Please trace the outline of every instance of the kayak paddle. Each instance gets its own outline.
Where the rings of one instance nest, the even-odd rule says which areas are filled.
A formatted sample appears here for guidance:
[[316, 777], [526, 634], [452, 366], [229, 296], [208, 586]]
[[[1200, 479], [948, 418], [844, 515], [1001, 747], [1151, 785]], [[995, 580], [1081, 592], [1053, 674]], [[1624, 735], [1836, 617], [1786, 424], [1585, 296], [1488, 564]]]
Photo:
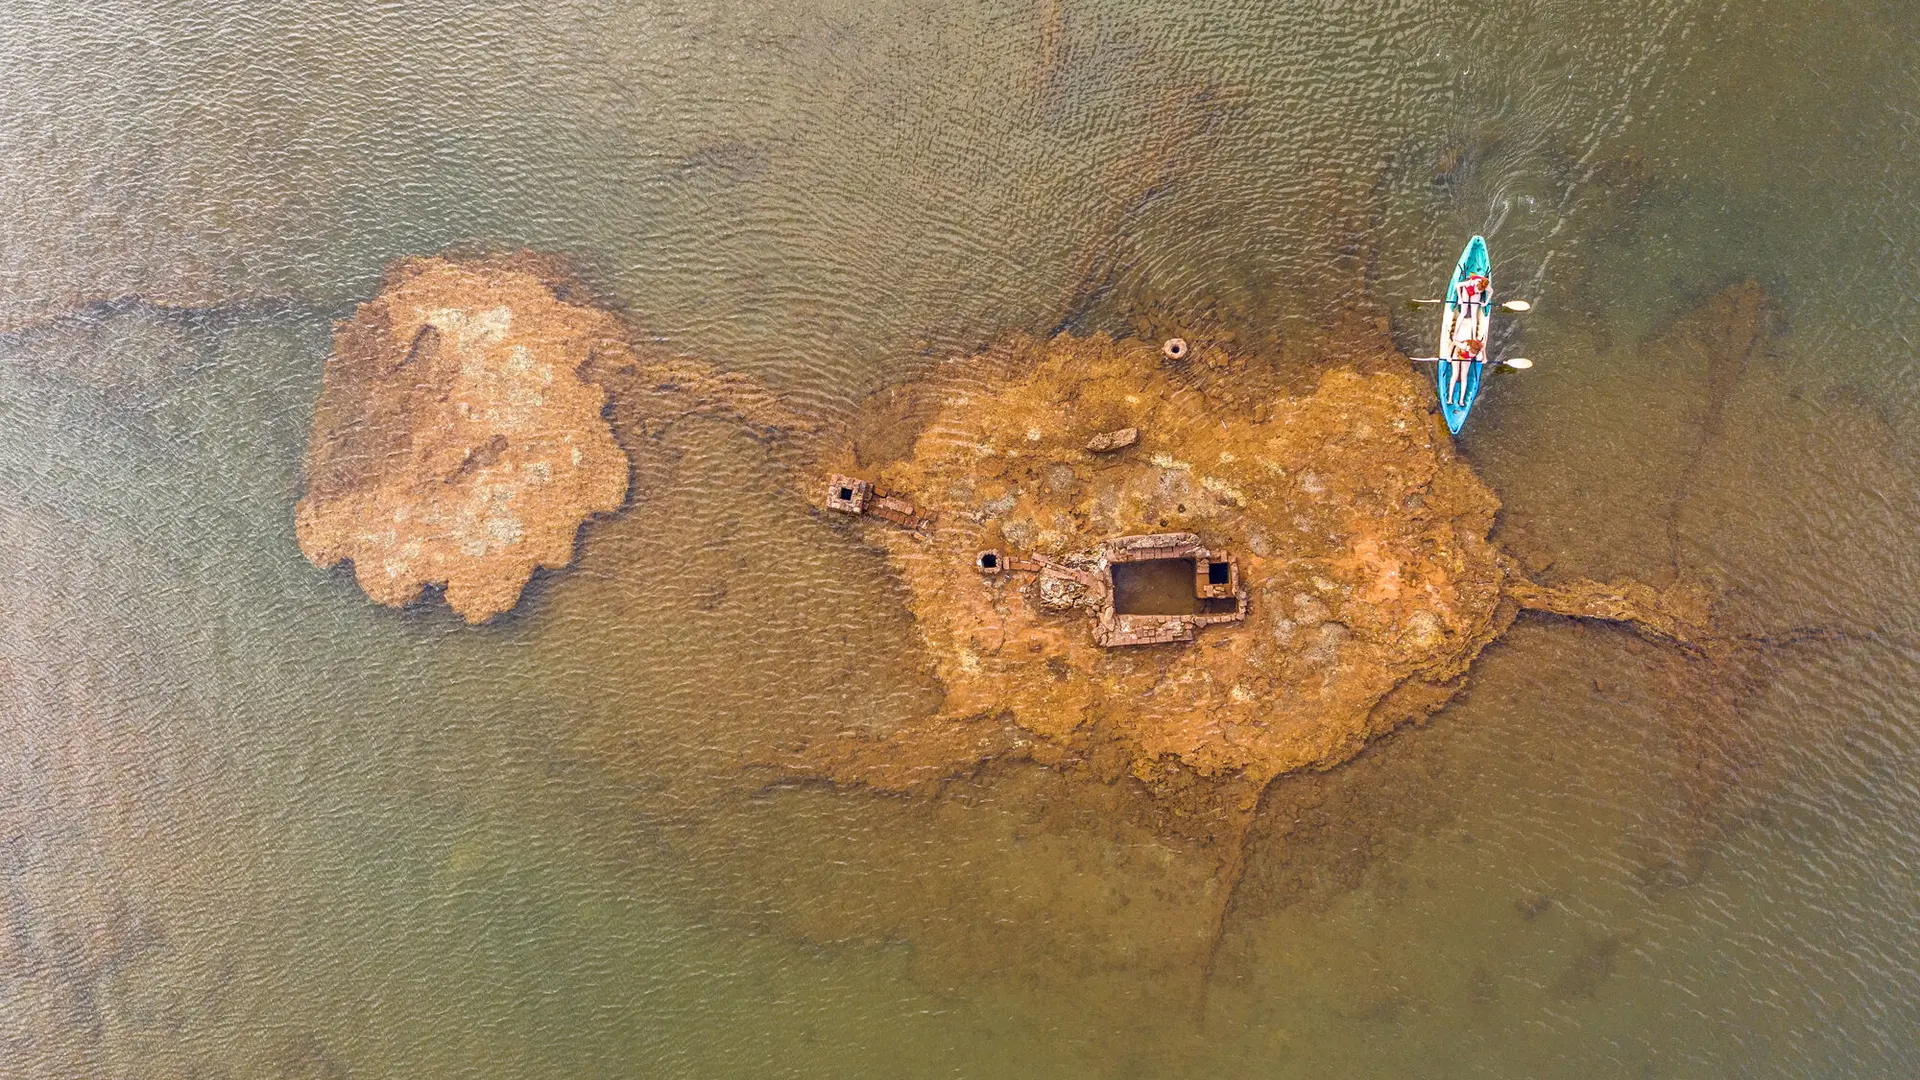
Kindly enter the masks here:
[[[1517, 314], [1529, 312], [1532, 306], [1530, 302], [1523, 300], [1510, 300], [1499, 305], [1504, 310]], [[1446, 302], [1442, 299], [1429, 299], [1424, 298], [1408, 300], [1409, 307], [1415, 308], [1426, 305], [1438, 305]]]

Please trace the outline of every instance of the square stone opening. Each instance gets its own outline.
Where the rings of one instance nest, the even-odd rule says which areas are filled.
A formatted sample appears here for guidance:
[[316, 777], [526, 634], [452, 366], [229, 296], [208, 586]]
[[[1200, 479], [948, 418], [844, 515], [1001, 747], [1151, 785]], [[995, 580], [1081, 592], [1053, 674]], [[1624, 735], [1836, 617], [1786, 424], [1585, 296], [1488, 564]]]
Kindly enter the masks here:
[[829, 478], [825, 500], [827, 508], [838, 512], [857, 515], [867, 512], [869, 502], [874, 493], [870, 482], [854, 477], [836, 474]]

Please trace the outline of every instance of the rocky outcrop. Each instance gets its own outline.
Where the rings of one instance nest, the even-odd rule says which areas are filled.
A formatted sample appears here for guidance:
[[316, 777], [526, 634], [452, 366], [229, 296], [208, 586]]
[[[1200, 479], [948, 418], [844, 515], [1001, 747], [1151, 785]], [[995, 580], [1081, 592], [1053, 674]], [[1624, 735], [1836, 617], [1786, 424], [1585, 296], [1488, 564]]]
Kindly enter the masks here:
[[628, 460], [602, 416], [607, 392], [579, 374], [595, 351], [624, 348], [622, 327], [612, 314], [561, 300], [530, 260], [411, 258], [392, 266], [381, 293], [336, 329], [306, 463], [308, 487], [296, 510], [296, 533], [303, 552], [319, 567], [351, 559], [356, 578], [371, 599], [394, 607], [411, 602], [429, 584], [444, 585], [448, 605], [469, 622], [482, 622], [513, 607], [535, 569], [567, 566], [583, 520], [620, 509], [628, 491]]
[[[1455, 454], [1430, 414], [1431, 393], [1385, 347], [1325, 376], [1307, 393], [1292, 393], [1257, 367], [1216, 356], [1199, 366], [1167, 362], [1153, 342], [1068, 337], [1015, 341], [932, 377], [923, 428], [905, 455], [865, 475], [927, 507], [939, 524], [924, 536], [882, 528], [868, 529], [906, 585], [918, 629], [947, 693], [941, 715], [876, 740], [853, 738], [808, 748], [805, 767], [842, 780], [892, 787], [967, 768], [999, 752], [1066, 768], [1122, 769], [1166, 794], [1185, 790], [1194, 779], [1232, 779], [1245, 802], [1276, 774], [1342, 762], [1374, 735], [1444, 704], [1474, 656], [1513, 619], [1504, 559], [1488, 538], [1499, 502]], [[1084, 619], [1043, 602], [1044, 573], [982, 574], [980, 552], [1062, 563], [1114, 536], [1191, 533], [1210, 550], [1232, 554], [1247, 595], [1245, 621], [1207, 627], [1193, 643], [1106, 649]], [[1103, 434], [1135, 428], [1137, 443], [1123, 455], [1106, 452]], [[861, 472], [851, 449], [831, 471]], [[1199, 370], [1222, 373], [1213, 387], [1194, 383]]]
[[[1213, 816], [1231, 836], [1269, 780], [1291, 770], [1328, 768], [1353, 756], [1371, 739], [1441, 708], [1463, 685], [1468, 666], [1523, 608], [1627, 623], [1651, 638], [1695, 648], [1710, 632], [1706, 596], [1697, 590], [1577, 581], [1546, 587], [1528, 580], [1490, 538], [1499, 501], [1460, 458], [1435, 416], [1432, 389], [1379, 339], [1302, 392], [1257, 364], [1213, 353], [1175, 364], [1150, 342], [1066, 337], [1016, 340], [937, 372], [909, 400], [891, 390], [822, 471], [856, 475], [913, 498], [937, 524], [923, 531], [866, 528], [905, 584], [917, 629], [947, 694], [939, 714], [897, 730], [804, 746], [787, 763], [795, 772], [891, 789], [918, 787], [997, 759], [1018, 758], [1110, 779], [1129, 773], [1189, 817]], [[1239, 596], [1239, 613], [1192, 618], [1208, 626], [1125, 649], [1047, 591], [1060, 578], [1113, 572], [1084, 554], [1129, 536], [1138, 542], [1181, 534], [1234, 565], [1219, 568], [1218, 597]], [[888, 417], [918, 416], [918, 435], [903, 441]], [[1107, 452], [1112, 431], [1138, 432], [1127, 454]], [[868, 419], [886, 438], [862, 442]]]
[[336, 329], [306, 461], [308, 487], [296, 510], [296, 535], [307, 558], [326, 568], [351, 559], [358, 582], [377, 603], [404, 606], [430, 585], [444, 585], [447, 603], [469, 622], [482, 622], [513, 607], [535, 569], [568, 566], [582, 521], [623, 508], [634, 471], [655, 476], [669, 470], [676, 452], [659, 441], [666, 430], [688, 416], [715, 416], [743, 424], [764, 440], [815, 427], [753, 379], [642, 343], [620, 316], [577, 299], [584, 290], [558, 259], [531, 253], [504, 255], [406, 258], [390, 266], [381, 292]]

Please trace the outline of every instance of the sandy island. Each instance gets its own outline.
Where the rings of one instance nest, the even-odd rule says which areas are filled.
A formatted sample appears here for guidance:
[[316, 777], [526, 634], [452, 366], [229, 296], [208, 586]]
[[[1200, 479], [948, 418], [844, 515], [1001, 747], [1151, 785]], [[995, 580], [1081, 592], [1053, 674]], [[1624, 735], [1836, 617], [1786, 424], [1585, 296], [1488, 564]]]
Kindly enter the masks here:
[[[947, 696], [939, 713], [879, 738], [854, 735], [793, 748], [783, 765], [795, 774], [898, 791], [926, 787], [993, 760], [1020, 759], [1110, 782], [1128, 775], [1143, 783], [1177, 831], [1238, 841], [1267, 782], [1292, 770], [1329, 768], [1351, 758], [1373, 737], [1432, 714], [1461, 689], [1471, 661], [1525, 608], [1627, 622], [1651, 637], [1688, 646], [1707, 633], [1707, 599], [1699, 589], [1581, 581], [1539, 586], [1490, 540], [1500, 502], [1457, 454], [1437, 416], [1432, 388], [1377, 334], [1342, 357], [1308, 392], [1291, 391], [1267, 365], [1207, 348], [1100, 337], [1020, 338], [944, 365], [927, 379], [879, 396], [806, 480], [823, 507], [853, 512], [840, 496], [868, 499], [854, 529], [881, 549], [906, 586], [918, 633]], [[1144, 547], [1172, 545], [1174, 569], [1145, 591], [1122, 576]]]

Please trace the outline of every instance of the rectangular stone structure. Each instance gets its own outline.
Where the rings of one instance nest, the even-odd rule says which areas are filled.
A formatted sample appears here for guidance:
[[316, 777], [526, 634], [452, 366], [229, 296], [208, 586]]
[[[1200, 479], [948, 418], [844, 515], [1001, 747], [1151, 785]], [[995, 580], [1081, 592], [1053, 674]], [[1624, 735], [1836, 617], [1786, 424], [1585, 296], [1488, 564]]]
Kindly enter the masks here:
[[[1237, 565], [1232, 556], [1207, 549], [1195, 533], [1163, 533], [1110, 538], [1101, 542], [1098, 578], [1105, 584], [1095, 599], [1094, 642], [1107, 647], [1191, 642], [1200, 627], [1244, 621], [1247, 613], [1247, 596], [1238, 578]], [[1115, 611], [1111, 568], [1114, 564], [1177, 559], [1191, 559], [1195, 568], [1195, 596], [1201, 599], [1232, 599], [1236, 601], [1233, 611], [1202, 614], [1158, 615], [1124, 614]], [[1223, 566], [1225, 573], [1214, 570]]]
[[830, 476], [825, 504], [828, 509], [855, 515], [863, 514], [873, 493], [873, 485], [865, 480], [838, 474]]

